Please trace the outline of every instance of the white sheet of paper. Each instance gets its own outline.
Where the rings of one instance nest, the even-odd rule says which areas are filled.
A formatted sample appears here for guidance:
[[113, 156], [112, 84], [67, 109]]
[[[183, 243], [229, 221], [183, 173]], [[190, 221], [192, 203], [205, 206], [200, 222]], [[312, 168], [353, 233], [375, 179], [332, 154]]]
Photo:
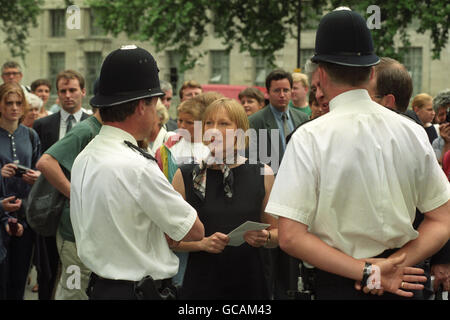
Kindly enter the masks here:
[[230, 239], [228, 244], [226, 245], [231, 246], [239, 246], [245, 242], [243, 235], [248, 231], [257, 231], [265, 229], [271, 225], [269, 224], [261, 223], [250, 221], [246, 221], [246, 222], [242, 224], [238, 227], [230, 232], [228, 236]]

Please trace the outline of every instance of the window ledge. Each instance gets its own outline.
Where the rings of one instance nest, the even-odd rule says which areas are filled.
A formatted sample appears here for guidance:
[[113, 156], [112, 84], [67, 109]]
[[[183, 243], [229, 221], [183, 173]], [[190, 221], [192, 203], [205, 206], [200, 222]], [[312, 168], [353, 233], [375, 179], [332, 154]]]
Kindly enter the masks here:
[[104, 36], [86, 36], [88, 37], [82, 36], [84, 37], [80, 37], [76, 38], [76, 41], [80, 42], [95, 41], [100, 41], [110, 43], [112, 42], [112, 39], [110, 37]]

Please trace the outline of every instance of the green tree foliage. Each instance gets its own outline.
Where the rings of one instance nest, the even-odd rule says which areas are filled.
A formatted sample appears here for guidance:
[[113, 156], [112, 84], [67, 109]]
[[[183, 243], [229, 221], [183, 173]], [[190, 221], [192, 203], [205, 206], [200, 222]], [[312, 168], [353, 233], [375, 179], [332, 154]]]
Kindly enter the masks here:
[[[204, 53], [193, 49], [199, 46], [209, 33], [223, 40], [224, 45], [230, 50], [235, 44], [243, 51], [248, 51], [253, 56], [261, 54], [273, 62], [275, 52], [283, 48], [289, 35], [296, 33], [298, 1], [286, 0], [148, 0], [87, 0], [88, 4], [94, 9], [95, 15], [102, 27], [114, 35], [124, 32], [131, 38], [143, 41], [150, 40], [158, 51], [169, 49], [178, 51], [182, 57], [182, 69], [193, 67], [195, 60]], [[322, 0], [308, 1], [309, 6], [304, 5], [302, 25], [307, 26], [305, 17], [318, 17], [319, 12], [326, 2]]]
[[12, 56], [16, 57], [19, 56], [23, 59], [27, 51], [26, 44], [26, 40], [29, 35], [29, 30], [30, 26], [37, 27], [37, 18], [41, 12], [40, 8], [43, 4], [45, 0], [0, 0], [0, 30], [5, 33], [6, 37], [4, 43], [8, 46]]
[[[361, 0], [355, 1], [331, 0], [331, 7], [342, 6], [347, 6], [360, 13], [368, 19], [372, 13], [367, 13], [367, 8], [371, 5], [375, 5], [379, 6], [381, 14], [381, 25], [380, 29], [371, 29], [375, 45], [376, 53], [380, 56], [387, 56], [401, 60], [405, 49], [411, 45], [408, 31], [408, 27], [419, 33], [430, 32], [433, 45], [432, 51], [433, 55], [433, 59], [440, 59], [440, 53], [448, 43], [448, 39], [450, 26], [450, 2], [441, 0], [428, 0], [424, 1], [410, 0], [383, 0], [379, 1], [373, 0]], [[395, 48], [394, 43], [395, 36], [398, 36], [401, 42], [401, 48]]]
[[[439, 59], [440, 53], [448, 42], [448, 33], [450, 26], [450, 2], [441, 0], [428, 0], [424, 1], [410, 0], [350, 0], [301, 0], [133, 0], [85, 0], [95, 11], [95, 16], [102, 27], [113, 35], [125, 32], [130, 38], [143, 41], [150, 40], [157, 50], [169, 49], [178, 51], [182, 57], [183, 68], [192, 68], [195, 60], [204, 53], [195, 50], [209, 33], [220, 38], [228, 49], [238, 46], [241, 51], [248, 51], [253, 56], [261, 54], [274, 62], [274, 53], [284, 47], [288, 38], [296, 36], [298, 22], [297, 13], [301, 1], [301, 26], [302, 30], [315, 26], [322, 15], [338, 6], [347, 6], [358, 11], [367, 18], [372, 14], [365, 11], [369, 5], [378, 5], [381, 10], [381, 28], [372, 30], [376, 49], [378, 55], [400, 58], [403, 52], [394, 46], [394, 39], [398, 35], [404, 49], [410, 45], [409, 36], [407, 27], [411, 27], [419, 33], [430, 32], [433, 45], [433, 59]], [[10, 49], [12, 55], [24, 57], [26, 51], [26, 40], [29, 34], [29, 27], [37, 25], [37, 17], [41, 12], [40, 8], [46, 0], [0, 0], [0, 28], [6, 35], [5, 43]], [[63, 0], [66, 5], [73, 4], [73, 0]]]
[[402, 51], [394, 47], [394, 40], [397, 35], [401, 39], [403, 49], [410, 46], [408, 28], [412, 26], [419, 34], [430, 30], [433, 43], [433, 58], [438, 60], [441, 50], [447, 45], [450, 22], [450, 3], [446, 1], [430, 0], [426, 1], [408, 0], [386, 0], [382, 1], [368, 0], [349, 1], [335, 0], [312, 0], [306, 1], [284, 0], [116, 0], [86, 0], [89, 5], [96, 9], [97, 17], [104, 29], [115, 35], [123, 31], [129, 36], [143, 41], [150, 40], [158, 50], [170, 49], [178, 51], [183, 58], [182, 63], [187, 68], [191, 68], [196, 59], [203, 54], [192, 49], [200, 45], [208, 32], [223, 40], [223, 44], [229, 49], [238, 44], [240, 51], [248, 51], [253, 56], [260, 54], [267, 57], [270, 62], [274, 62], [274, 53], [284, 47], [289, 36], [295, 37], [298, 23], [298, 8], [301, 1], [301, 26], [303, 31], [312, 24], [316, 26], [318, 21], [323, 14], [339, 6], [347, 6], [359, 12], [367, 19], [373, 14], [366, 9], [371, 5], [379, 5], [381, 14], [381, 29], [372, 29], [377, 55], [401, 59]]

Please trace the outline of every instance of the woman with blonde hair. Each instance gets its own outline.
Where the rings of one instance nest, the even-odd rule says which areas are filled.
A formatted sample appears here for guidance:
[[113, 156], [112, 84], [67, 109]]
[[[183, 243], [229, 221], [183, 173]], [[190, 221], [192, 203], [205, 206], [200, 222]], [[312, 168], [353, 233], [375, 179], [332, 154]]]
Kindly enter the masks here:
[[215, 92], [207, 92], [185, 101], [180, 104], [178, 108], [178, 116], [177, 123], [178, 125], [177, 134], [170, 137], [156, 152], [156, 158], [161, 169], [171, 183], [174, 174], [180, 164], [189, 163], [199, 163], [209, 154], [209, 150], [202, 142], [202, 134], [201, 130], [194, 131], [196, 121], [200, 123], [204, 112], [207, 106], [215, 100], [224, 96], [219, 93]]
[[415, 96], [412, 101], [412, 108], [417, 117], [420, 121], [425, 129], [429, 138], [431, 144], [438, 136], [435, 128], [432, 124], [435, 114], [433, 107], [433, 97], [426, 93], [422, 93]]
[[0, 85], [0, 165], [1, 169], [0, 186], [0, 229], [3, 245], [6, 250], [6, 258], [0, 265], [0, 299], [22, 300], [31, 260], [33, 240], [33, 232], [27, 224], [25, 215], [26, 207], [25, 199], [27, 198], [32, 186], [41, 173], [34, 168], [40, 156], [40, 143], [37, 133], [31, 128], [26, 127], [20, 123], [28, 107], [24, 92], [19, 84], [11, 82]]
[[154, 130], [149, 138], [149, 142], [148, 149], [154, 155], [158, 149], [168, 140], [170, 136], [175, 135], [175, 132], [167, 132], [165, 125], [169, 119], [169, 115], [167, 109], [164, 105], [159, 98], [156, 105], [156, 110], [159, 121], [155, 125]]
[[[192, 98], [181, 103], [178, 108], [178, 118], [177, 123], [178, 125], [177, 134], [170, 137], [157, 151], [155, 156], [161, 169], [171, 183], [175, 173], [180, 165], [190, 163], [199, 163], [209, 155], [209, 150], [202, 142], [201, 124], [195, 131], [195, 122], [201, 123], [202, 116], [205, 110], [210, 103], [224, 96], [216, 92], [206, 92]], [[177, 274], [172, 280], [174, 284], [179, 287], [182, 285], [184, 273], [188, 258], [188, 254], [184, 252], [176, 252], [179, 259], [179, 270]]]
[[[270, 289], [265, 277], [263, 255], [264, 247], [276, 247], [278, 243], [277, 220], [264, 212], [274, 179], [272, 169], [263, 163], [250, 164], [248, 159], [241, 155], [248, 144], [245, 133], [250, 127], [245, 111], [239, 103], [233, 99], [223, 98], [211, 103], [204, 112], [202, 124], [205, 142], [211, 150], [211, 156], [200, 164], [183, 165], [177, 170], [172, 183], [174, 187], [197, 211], [200, 219], [205, 227], [205, 237], [200, 242], [181, 242], [174, 250], [189, 253], [189, 258], [180, 295], [181, 299], [270, 299]], [[268, 229], [248, 231], [244, 234], [242, 244], [229, 245], [228, 233], [247, 221], [262, 222], [270, 225]]]

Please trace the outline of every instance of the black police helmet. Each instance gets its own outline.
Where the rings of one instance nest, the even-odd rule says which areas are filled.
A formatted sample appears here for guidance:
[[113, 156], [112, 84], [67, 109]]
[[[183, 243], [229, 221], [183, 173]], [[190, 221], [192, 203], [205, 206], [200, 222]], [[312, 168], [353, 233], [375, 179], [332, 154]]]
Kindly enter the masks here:
[[102, 65], [98, 85], [98, 91], [89, 103], [94, 107], [101, 108], [109, 107], [139, 99], [163, 96], [164, 92], [160, 88], [160, 84], [158, 74], [159, 70], [156, 62], [152, 55], [147, 51], [134, 45], [128, 45], [114, 51], [109, 54], [105, 59]]
[[316, 35], [315, 50], [315, 54], [310, 60], [316, 63], [321, 62], [327, 62], [347, 66], [363, 67], [378, 64], [380, 60], [378, 56], [374, 54], [373, 40], [370, 31], [367, 26], [366, 22], [361, 15], [354, 11], [346, 10], [333, 11], [327, 14], [321, 19]]

